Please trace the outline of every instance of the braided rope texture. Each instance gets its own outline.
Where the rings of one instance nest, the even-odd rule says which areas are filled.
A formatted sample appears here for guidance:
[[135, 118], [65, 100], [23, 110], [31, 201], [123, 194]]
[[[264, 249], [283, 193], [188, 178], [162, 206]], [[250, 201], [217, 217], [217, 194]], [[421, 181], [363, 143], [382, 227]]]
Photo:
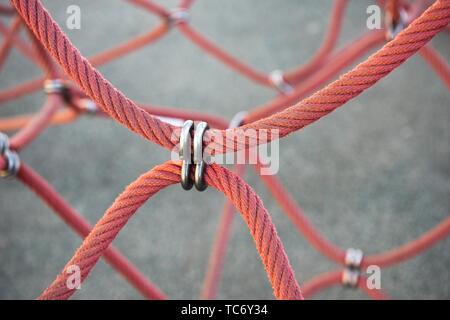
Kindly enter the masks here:
[[[156, 193], [168, 186], [180, 182], [181, 167], [180, 162], [168, 162], [154, 168], [129, 185], [125, 190], [114, 202], [94, 227], [75, 254], [55, 280], [38, 299], [67, 299], [73, 294], [75, 289], [71, 289], [65, 284], [70, 275], [69, 268], [74, 265], [79, 266], [81, 273], [81, 280], [84, 281], [93, 267], [127, 222], [146, 201]], [[277, 299], [303, 299], [302, 295], [291, 266], [270, 217], [261, 200], [247, 183], [235, 174], [228, 170], [217, 165], [207, 166], [206, 175], [206, 182], [221, 192], [231, 201], [241, 214], [249, 229], [254, 240]]]
[[[308, 125], [318, 120], [358, 95], [384, 77], [410, 57], [429, 41], [450, 22], [450, 0], [438, 0], [394, 39], [358, 66], [315, 94], [299, 103], [271, 116], [246, 125], [242, 129], [276, 129], [278, 137], [283, 137]], [[174, 126], [159, 120], [146, 112], [109, 83], [72, 44], [42, 5], [39, 0], [11, 0], [14, 5], [28, 26], [72, 79], [82, 87], [85, 92], [113, 118], [133, 131], [146, 138], [166, 148], [173, 148], [178, 141], [179, 136]], [[259, 136], [232, 144], [227, 139], [213, 139], [217, 132], [211, 130], [205, 135], [210, 143], [209, 149], [215, 154], [228, 152], [231, 144], [234, 151], [260, 144]], [[239, 129], [228, 129], [228, 136], [232, 136]], [[267, 137], [271, 140], [272, 134]]]

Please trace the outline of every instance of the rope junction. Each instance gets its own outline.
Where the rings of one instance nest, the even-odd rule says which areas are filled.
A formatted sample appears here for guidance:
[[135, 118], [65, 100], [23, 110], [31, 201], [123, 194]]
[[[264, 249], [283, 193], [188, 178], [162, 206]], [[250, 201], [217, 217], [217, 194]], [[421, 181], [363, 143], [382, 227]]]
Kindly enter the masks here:
[[[148, 0], [127, 0], [131, 3], [160, 17], [162, 22], [155, 28], [125, 43], [87, 59], [76, 49], [39, 0], [11, 0], [12, 6], [0, 5], [0, 15], [15, 17], [9, 27], [0, 22], [0, 31], [4, 37], [0, 50], [0, 67], [13, 46], [43, 70], [46, 76], [0, 91], [0, 104], [41, 89], [47, 93], [45, 103], [39, 113], [0, 119], [0, 131], [18, 131], [10, 137], [0, 134], [0, 175], [6, 176], [14, 175], [37, 194], [72, 228], [85, 240], [50, 286], [40, 295], [39, 299], [68, 299], [76, 290], [67, 287], [68, 267], [79, 265], [83, 282], [102, 255], [146, 297], [152, 299], [166, 299], [165, 295], [119, 252], [110, 245], [128, 221], [148, 199], [164, 188], [180, 182], [186, 190], [195, 187], [202, 191], [208, 185], [223, 193], [227, 199], [211, 254], [201, 296], [206, 299], [214, 299], [220, 278], [234, 214], [233, 206], [239, 211], [251, 234], [277, 299], [303, 299], [335, 284], [357, 287], [374, 299], [388, 298], [382, 291], [368, 289], [361, 269], [371, 265], [386, 267], [402, 262], [426, 250], [450, 234], [450, 217], [415, 240], [386, 252], [374, 255], [363, 255], [362, 251], [354, 249], [342, 250], [321, 235], [275, 176], [261, 175], [261, 179], [301, 234], [323, 255], [342, 266], [339, 270], [321, 275], [303, 284], [301, 290], [271, 218], [258, 195], [241, 177], [245, 168], [240, 164], [232, 171], [215, 164], [205, 165], [199, 155], [208, 150], [223, 153], [246, 149], [263, 143], [258, 138], [240, 143], [214, 140], [215, 134], [235, 133], [242, 129], [266, 130], [278, 129], [280, 139], [320, 119], [368, 89], [417, 52], [427, 61], [450, 90], [450, 66], [428, 42], [442, 30], [448, 30], [450, 19], [450, 0], [437, 0], [430, 7], [426, 0], [410, 2], [395, 0], [378, 1], [386, 8], [386, 30], [371, 31], [339, 50], [335, 48], [348, 0], [335, 0], [327, 33], [321, 47], [308, 63], [289, 71], [276, 71], [266, 74], [243, 63], [205, 37], [190, 25], [190, 10], [194, 0], [181, 0], [176, 9], [168, 10]], [[46, 127], [73, 121], [87, 113], [111, 118], [143, 137], [170, 150], [180, 142], [180, 161], [169, 161], [155, 167], [130, 184], [93, 227], [61, 197], [51, 185], [19, 159], [18, 152], [34, 141]], [[279, 91], [279, 96], [263, 105], [235, 116], [231, 123], [217, 116], [171, 108], [137, 104], [108, 82], [95, 67], [108, 63], [129, 53], [159, 40], [171, 30], [177, 30], [196, 45], [235, 71], [258, 84]], [[324, 87], [326, 83], [374, 47], [384, 43], [383, 47], [350, 71]], [[164, 121], [160, 117], [186, 120], [184, 129]], [[26, 28], [31, 41], [25, 42], [19, 34], [20, 28]], [[194, 121], [200, 121], [192, 138]], [[262, 163], [254, 165], [257, 172]], [[191, 159], [196, 169], [191, 171]]]

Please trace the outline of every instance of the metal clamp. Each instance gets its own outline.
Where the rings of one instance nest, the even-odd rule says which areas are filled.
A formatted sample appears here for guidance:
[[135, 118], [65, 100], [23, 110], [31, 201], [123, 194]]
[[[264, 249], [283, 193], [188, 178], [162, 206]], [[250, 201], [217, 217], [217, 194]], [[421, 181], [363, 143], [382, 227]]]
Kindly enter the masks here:
[[191, 151], [192, 141], [191, 134], [194, 124], [193, 120], [187, 120], [182, 127], [180, 137], [180, 141], [179, 156], [182, 161], [181, 172], [181, 185], [183, 189], [188, 190], [192, 188], [193, 184], [189, 177], [190, 171], [191, 161], [192, 163]]
[[90, 114], [95, 114], [97, 113], [99, 108], [98, 107], [96, 103], [93, 100], [89, 99], [81, 99], [80, 102], [81, 100], [82, 109], [86, 112]]
[[284, 78], [283, 73], [281, 70], [275, 70], [270, 73], [269, 78], [271, 82], [281, 93], [288, 94], [294, 91], [294, 89], [290, 84], [286, 82]]
[[64, 94], [66, 91], [66, 86], [62, 80], [60, 79], [49, 79], [44, 81], [44, 85], [43, 88], [45, 93], [48, 94]]
[[6, 169], [0, 171], [0, 177], [4, 178], [12, 176], [17, 174], [20, 168], [20, 159], [17, 153], [11, 150], [8, 136], [0, 132], [0, 156], [4, 157], [6, 161]]
[[353, 288], [357, 287], [359, 280], [360, 272], [361, 271], [348, 268], [345, 268], [342, 273], [342, 284], [348, 287]]
[[363, 252], [359, 249], [350, 248], [346, 250], [345, 259], [345, 268], [342, 274], [342, 283], [346, 286], [353, 288], [357, 286], [359, 280], [361, 264], [364, 256]]
[[345, 266], [349, 268], [358, 269], [360, 268], [363, 258], [363, 254], [362, 250], [358, 249], [350, 248], [346, 250], [345, 261]]
[[168, 25], [171, 27], [181, 23], [189, 23], [191, 18], [190, 14], [188, 10], [184, 8], [175, 8], [170, 11], [170, 14], [168, 18]]
[[4, 155], [7, 150], [9, 150], [10, 146], [9, 137], [5, 134], [1, 132], [0, 133], [0, 155]]
[[[188, 120], [183, 123], [180, 135], [180, 139], [179, 156], [182, 161], [181, 172], [181, 186], [186, 190], [190, 190], [194, 185], [198, 191], [204, 191], [207, 187], [204, 177], [206, 163], [203, 158], [203, 141], [204, 133], [210, 128], [206, 122], [201, 122], [197, 124], [192, 141], [192, 132], [194, 127], [194, 123], [192, 120]], [[191, 166], [192, 162], [195, 166], [194, 177], [194, 182], [190, 178]], [[192, 145], [193, 147], [193, 157], [192, 154]]]
[[386, 15], [385, 23], [386, 25], [386, 37], [388, 41], [393, 40], [406, 26], [406, 22], [408, 18], [408, 16], [407, 11], [400, 7], [399, 12], [399, 17], [398, 21], [394, 21], [390, 15]]
[[247, 116], [248, 112], [245, 111], [241, 111], [236, 114], [235, 114], [229, 123], [229, 124], [228, 128], [231, 129], [240, 127], [244, 122], [245, 117]]
[[206, 164], [203, 158], [203, 138], [205, 131], [209, 129], [208, 123], [204, 122], [200, 122], [197, 126], [195, 130], [194, 139], [193, 146], [194, 144], [194, 155], [193, 160], [195, 165], [194, 184], [198, 191], [204, 191], [207, 187], [204, 177], [204, 173]]

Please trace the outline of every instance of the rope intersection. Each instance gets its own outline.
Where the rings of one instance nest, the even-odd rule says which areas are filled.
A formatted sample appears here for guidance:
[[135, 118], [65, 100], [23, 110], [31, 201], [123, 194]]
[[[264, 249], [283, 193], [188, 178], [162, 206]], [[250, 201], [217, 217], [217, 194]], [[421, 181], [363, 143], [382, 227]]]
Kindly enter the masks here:
[[[194, 158], [198, 148], [211, 155], [249, 149], [267, 141], [260, 140], [257, 134], [255, 138], [235, 141], [217, 139], [218, 136], [232, 137], [240, 134], [241, 130], [278, 130], [279, 136], [268, 136], [269, 141], [287, 136], [321, 119], [374, 85], [418, 51], [450, 90], [450, 66], [428, 42], [441, 31], [448, 28], [450, 20], [450, 0], [438, 0], [428, 7], [426, 0], [417, 0], [413, 3], [397, 0], [380, 1], [386, 12], [386, 30], [370, 31], [341, 49], [335, 49], [348, 0], [334, 0], [327, 33], [321, 47], [307, 63], [288, 71], [275, 70], [267, 74], [240, 61], [205, 37], [190, 24], [192, 0], [182, 0], [173, 11], [147, 0], [127, 0], [132, 4], [158, 16], [162, 21], [155, 28], [124, 43], [89, 58], [84, 57], [63, 32], [39, 0], [11, 0], [11, 6], [0, 5], [0, 15], [13, 16], [11, 26], [6, 26], [0, 20], [0, 31], [4, 37], [0, 49], [0, 67], [13, 47], [41, 68], [46, 75], [0, 91], [0, 104], [41, 89], [46, 93], [45, 103], [38, 113], [0, 119], [0, 131], [18, 131], [10, 137], [0, 134], [0, 175], [6, 176], [14, 175], [32, 190], [85, 240], [50, 286], [40, 295], [38, 299], [68, 299], [76, 290], [67, 287], [68, 267], [79, 265], [83, 282], [102, 255], [146, 297], [152, 299], [166, 299], [165, 295], [117, 250], [110, 245], [127, 222], [145, 202], [159, 191], [181, 181], [187, 190], [194, 184], [199, 191], [208, 185], [222, 193], [227, 199], [213, 247], [200, 298], [211, 299], [216, 295], [231, 228], [235, 207], [247, 225], [277, 299], [302, 299], [335, 284], [358, 287], [374, 299], [384, 299], [388, 296], [380, 291], [367, 288], [361, 269], [371, 265], [388, 267], [415, 256], [449, 235], [450, 231], [450, 218], [410, 243], [377, 255], [364, 255], [357, 249], [342, 250], [320, 234], [275, 175], [260, 175], [261, 179], [297, 229], [320, 253], [340, 265], [342, 269], [321, 275], [303, 284], [301, 289], [271, 218], [258, 195], [240, 176], [244, 173], [245, 167], [238, 164], [233, 171], [215, 164], [205, 165], [195, 160], [195, 175], [184, 157], [194, 144]], [[61, 197], [49, 183], [19, 158], [18, 153], [30, 144], [49, 126], [71, 122], [85, 114], [109, 117], [140, 136], [171, 151], [181, 141], [190, 141], [180, 147], [181, 161], [169, 161], [155, 167], [130, 184], [93, 227]], [[110, 83], [96, 68], [155, 42], [175, 29], [194, 44], [232, 69], [257, 84], [276, 90], [279, 94], [276, 98], [247, 112], [238, 114], [230, 123], [219, 116], [137, 103], [127, 97]], [[328, 85], [324, 85], [370, 50], [384, 43], [381, 48], [355, 67]], [[185, 133], [180, 127], [164, 121], [162, 117], [191, 121]], [[199, 148], [190, 139], [194, 121], [200, 121], [195, 130], [200, 132]], [[25, 41], [19, 34], [21, 28], [26, 28], [29, 41]], [[257, 171], [262, 167], [259, 161], [253, 168]]]

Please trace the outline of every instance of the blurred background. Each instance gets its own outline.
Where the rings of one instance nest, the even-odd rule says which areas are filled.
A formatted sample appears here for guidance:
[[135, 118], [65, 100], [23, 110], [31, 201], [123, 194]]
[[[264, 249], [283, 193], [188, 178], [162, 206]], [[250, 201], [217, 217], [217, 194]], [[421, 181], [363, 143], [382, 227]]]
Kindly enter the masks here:
[[[412, 240], [436, 225], [450, 215], [450, 93], [426, 62], [416, 55], [372, 88], [325, 118], [281, 140], [279, 178], [315, 226], [332, 242], [343, 248], [356, 247], [368, 254], [382, 252]], [[92, 223], [96, 222], [127, 184], [156, 165], [169, 159], [169, 152], [140, 138], [113, 121], [99, 117], [85, 116], [70, 124], [49, 128], [30, 146], [21, 153], [21, 158], [52, 184], [70, 204]], [[175, 29], [160, 40], [99, 69], [115, 86], [135, 101], [211, 113], [230, 119], [239, 111], [250, 109], [275, 97], [276, 92], [253, 83], [198, 49]], [[180, 186], [174, 186], [161, 192], [147, 203], [122, 231], [114, 244], [172, 299], [197, 298], [201, 289], [210, 251], [220, 218], [224, 197], [211, 188], [203, 193], [183, 191]], [[333, 1], [257, 0], [199, 0], [193, 4], [191, 24], [213, 41], [246, 63], [266, 72], [276, 69], [286, 70], [306, 62], [320, 46], [329, 21]], [[0, 299], [33, 299], [48, 286], [81, 243], [81, 239], [26, 187], [14, 179], [0, 181]], [[149, 30], [159, 23], [159, 18], [122, 0], [44, 0], [44, 4], [83, 55], [91, 56]], [[446, 239], [422, 254], [404, 263], [382, 271], [381, 287], [390, 297], [402, 299], [450, 298], [450, 239]], [[273, 299], [272, 291], [252, 239], [242, 219], [236, 214], [218, 295], [219, 299]], [[275, 223], [300, 284], [323, 272], [336, 270], [337, 266], [318, 253], [296, 230], [251, 169], [244, 177], [262, 198]], [[141, 295], [108, 265], [102, 259], [73, 298], [84, 299], [140, 299]], [[0, 72], [0, 88], [4, 89], [41, 75], [41, 71], [14, 49]], [[366, 10], [371, 1], [349, 1], [338, 48], [366, 32]], [[40, 110], [45, 98], [42, 91], [1, 105], [0, 118]], [[366, 299], [363, 293], [338, 286], [322, 292], [314, 298], [333, 299]], [[68, 30], [65, 25], [67, 6], [75, 4], [81, 8], [81, 30]], [[446, 59], [450, 60], [449, 33], [442, 33], [431, 42]], [[167, 8], [175, 8], [177, 0], [158, 3]]]

